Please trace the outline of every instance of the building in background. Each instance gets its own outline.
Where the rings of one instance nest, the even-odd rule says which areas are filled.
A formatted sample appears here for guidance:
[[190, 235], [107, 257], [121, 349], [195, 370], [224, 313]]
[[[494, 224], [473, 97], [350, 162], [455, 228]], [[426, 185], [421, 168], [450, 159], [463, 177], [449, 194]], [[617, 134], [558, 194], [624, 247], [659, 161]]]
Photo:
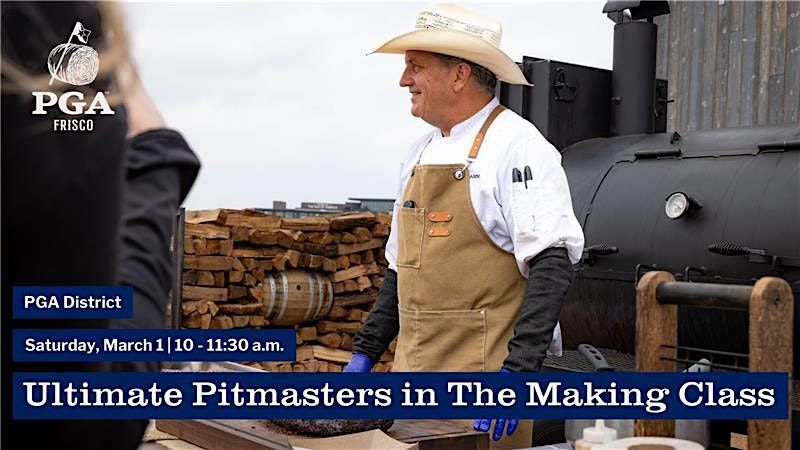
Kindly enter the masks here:
[[309, 202], [301, 202], [300, 208], [287, 208], [286, 201], [273, 201], [273, 208], [255, 208], [258, 210], [270, 214], [278, 215], [283, 217], [292, 218], [331, 214], [354, 211], [366, 211], [391, 213], [394, 205], [394, 199], [366, 198], [348, 198], [347, 203]]

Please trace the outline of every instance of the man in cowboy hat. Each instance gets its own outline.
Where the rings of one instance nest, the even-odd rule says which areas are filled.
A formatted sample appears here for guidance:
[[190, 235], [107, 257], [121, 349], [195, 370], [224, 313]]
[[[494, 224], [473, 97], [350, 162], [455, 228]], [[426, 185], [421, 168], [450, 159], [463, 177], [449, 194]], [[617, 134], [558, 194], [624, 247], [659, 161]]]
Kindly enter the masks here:
[[[385, 251], [389, 267], [372, 312], [354, 341], [354, 355], [345, 372], [369, 371], [394, 337], [398, 336], [393, 371], [539, 371], [547, 350], [557, 354], [561, 351], [560, 331], [557, 324], [561, 302], [572, 279], [571, 263], [580, 259], [584, 236], [573, 212], [569, 191], [559, 154], [531, 123], [499, 105], [494, 93], [497, 80], [524, 85], [529, 84], [518, 67], [499, 47], [502, 31], [498, 20], [456, 5], [436, 3], [421, 10], [414, 31], [399, 36], [376, 48], [375, 53], [405, 53], [405, 69], [399, 83], [411, 92], [411, 114], [436, 127], [413, 145], [402, 167], [391, 232]], [[515, 448], [531, 446], [532, 422], [497, 419], [493, 430], [494, 448]], [[475, 420], [475, 429], [489, 431], [492, 419]]]

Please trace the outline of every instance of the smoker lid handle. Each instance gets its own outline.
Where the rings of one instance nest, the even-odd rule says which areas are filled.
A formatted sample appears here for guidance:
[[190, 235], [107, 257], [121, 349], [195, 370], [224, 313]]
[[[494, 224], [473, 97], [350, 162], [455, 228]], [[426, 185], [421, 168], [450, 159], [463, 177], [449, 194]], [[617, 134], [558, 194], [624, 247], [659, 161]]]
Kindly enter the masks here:
[[591, 362], [595, 370], [599, 372], [608, 371], [614, 371], [615, 369], [609, 365], [602, 353], [593, 346], [588, 344], [580, 344], [578, 347], [578, 351]]

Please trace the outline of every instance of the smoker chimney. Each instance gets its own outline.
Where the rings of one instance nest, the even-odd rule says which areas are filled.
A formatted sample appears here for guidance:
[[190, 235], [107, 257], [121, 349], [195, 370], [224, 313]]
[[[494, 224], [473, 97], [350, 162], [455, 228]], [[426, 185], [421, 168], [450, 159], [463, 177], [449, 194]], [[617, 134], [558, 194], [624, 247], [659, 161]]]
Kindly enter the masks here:
[[653, 22], [653, 17], [670, 13], [668, 1], [608, 1], [602, 10], [615, 23], [611, 98], [611, 126], [610, 135], [615, 136], [633, 134], [653, 133], [655, 129], [655, 80], [657, 27]]

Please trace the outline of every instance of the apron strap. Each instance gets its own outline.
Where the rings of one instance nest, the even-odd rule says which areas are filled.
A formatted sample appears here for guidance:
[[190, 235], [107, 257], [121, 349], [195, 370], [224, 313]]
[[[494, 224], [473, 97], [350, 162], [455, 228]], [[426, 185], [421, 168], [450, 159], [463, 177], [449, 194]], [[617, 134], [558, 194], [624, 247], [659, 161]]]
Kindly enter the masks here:
[[474, 160], [477, 156], [483, 141], [486, 133], [489, 127], [500, 113], [506, 109], [503, 105], [498, 105], [490, 114], [487, 118], [477, 134], [475, 138], [471, 149], [468, 158], [470, 160]]

